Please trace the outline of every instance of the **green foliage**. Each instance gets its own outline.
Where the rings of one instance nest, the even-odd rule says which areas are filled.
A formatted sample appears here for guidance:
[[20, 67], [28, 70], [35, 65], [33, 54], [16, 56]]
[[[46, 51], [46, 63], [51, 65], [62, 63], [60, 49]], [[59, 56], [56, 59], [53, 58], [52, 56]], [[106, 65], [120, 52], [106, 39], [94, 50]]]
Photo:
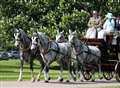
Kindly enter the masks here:
[[67, 34], [69, 29], [74, 30], [72, 31], [77, 30], [80, 34], [83, 32], [87, 29], [87, 23], [91, 13], [93, 10], [97, 10], [98, 11], [103, 15], [109, 11], [114, 13], [114, 15], [117, 15], [120, 9], [119, 3], [115, 2], [112, 1], [114, 0], [0, 0], [0, 46], [4, 46], [5, 48], [9, 47], [13, 47], [13, 36], [14, 28], [18, 28], [19, 27], [26, 31], [30, 36], [32, 33], [32, 32], [37, 30], [40, 31], [44, 32], [50, 37], [53, 39], [54, 39], [56, 34], [56, 30], [60, 30], [60, 31], [64, 30]]

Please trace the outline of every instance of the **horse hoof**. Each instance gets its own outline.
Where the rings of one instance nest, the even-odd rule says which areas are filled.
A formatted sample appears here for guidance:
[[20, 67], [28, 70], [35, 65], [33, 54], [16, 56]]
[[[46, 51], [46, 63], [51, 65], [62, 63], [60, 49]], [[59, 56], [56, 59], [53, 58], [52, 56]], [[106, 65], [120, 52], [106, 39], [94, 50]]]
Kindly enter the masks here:
[[50, 76], [48, 79], [49, 80], [51, 80]]
[[63, 78], [61, 78], [60, 80], [59, 78], [59, 82], [63, 82]]
[[21, 79], [16, 80], [19, 82], [23, 80]]
[[66, 80], [67, 83], [71, 81], [67, 80]]
[[93, 82], [95, 82], [95, 79], [90, 80]]
[[46, 80], [43, 82], [47, 83], [50, 81]]
[[41, 81], [39, 80], [41, 79], [36, 79], [37, 82]]
[[31, 82], [35, 82], [35, 79], [32, 79]]
[[104, 78], [102, 77], [98, 78], [101, 80]]
[[79, 81], [84, 82], [84, 80], [82, 79]]
[[76, 81], [77, 80], [75, 76], [73, 80]]

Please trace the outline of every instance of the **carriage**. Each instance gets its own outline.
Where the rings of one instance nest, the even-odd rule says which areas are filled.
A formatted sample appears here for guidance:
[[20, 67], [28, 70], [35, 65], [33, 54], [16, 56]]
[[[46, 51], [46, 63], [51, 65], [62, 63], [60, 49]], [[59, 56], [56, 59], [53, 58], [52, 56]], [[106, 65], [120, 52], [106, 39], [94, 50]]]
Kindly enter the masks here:
[[[102, 55], [101, 62], [101, 66], [103, 74], [103, 77], [107, 80], [111, 80], [115, 75], [116, 80], [120, 82], [120, 37], [118, 37], [118, 36], [114, 39], [116, 43], [117, 44], [113, 44], [113, 42], [112, 44], [113, 38], [116, 34], [116, 33], [112, 33], [106, 36], [106, 41], [103, 40], [105, 39], [96, 39], [98, 38], [91, 39], [91, 38], [89, 39], [85, 38], [81, 38], [80, 40], [88, 45], [90, 45], [98, 47], [100, 50]], [[91, 69], [93, 67], [88, 65], [86, 69], [85, 69], [83, 73], [84, 79], [89, 80], [90, 80], [92, 76]], [[117, 31], [117, 35], [119, 35], [119, 32], [118, 33]]]

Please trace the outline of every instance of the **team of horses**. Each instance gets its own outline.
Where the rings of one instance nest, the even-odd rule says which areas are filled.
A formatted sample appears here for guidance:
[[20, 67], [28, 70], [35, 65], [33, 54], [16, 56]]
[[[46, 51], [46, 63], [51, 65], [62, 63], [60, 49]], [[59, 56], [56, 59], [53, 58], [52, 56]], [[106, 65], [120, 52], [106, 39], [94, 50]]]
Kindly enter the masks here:
[[[20, 67], [20, 71], [18, 81], [20, 81], [24, 78], [22, 78], [23, 68], [24, 63], [26, 62], [30, 64], [31, 78], [32, 81], [39, 81], [40, 79], [41, 73], [44, 72], [44, 74], [45, 82], [49, 82], [50, 78], [49, 73], [49, 68], [51, 64], [55, 61], [59, 64], [60, 68], [60, 71], [58, 79], [61, 83], [63, 80], [63, 75], [64, 65], [67, 67], [69, 76], [68, 74], [67, 82], [72, 79], [73, 80], [75, 81], [77, 78], [76, 79], [76, 74], [80, 73], [80, 80], [83, 81], [84, 81], [84, 76], [83, 78], [84, 71], [87, 67], [89, 65], [93, 66], [91, 73], [93, 74], [92, 77], [91, 81], [95, 81], [95, 71], [97, 67], [98, 69], [99, 73], [99, 77], [102, 78], [101, 69], [101, 60], [100, 62], [101, 56], [101, 52], [99, 48], [95, 46], [93, 46], [87, 45], [80, 40], [77, 35], [77, 32], [75, 31], [73, 32], [69, 30], [69, 34], [67, 39], [65, 38], [64, 33], [65, 32], [60, 32], [58, 31], [56, 36], [56, 40], [51, 40], [45, 33], [41, 32], [35, 32], [33, 33], [31, 39], [22, 29], [18, 28], [19, 29], [15, 29], [14, 35], [15, 39], [15, 46], [19, 48], [20, 52], [20, 60], [21, 62]], [[34, 76], [33, 65], [34, 58], [38, 58], [37, 59], [40, 63], [40, 70], [37, 76], [36, 77]], [[96, 67], [94, 67], [95, 65]]]

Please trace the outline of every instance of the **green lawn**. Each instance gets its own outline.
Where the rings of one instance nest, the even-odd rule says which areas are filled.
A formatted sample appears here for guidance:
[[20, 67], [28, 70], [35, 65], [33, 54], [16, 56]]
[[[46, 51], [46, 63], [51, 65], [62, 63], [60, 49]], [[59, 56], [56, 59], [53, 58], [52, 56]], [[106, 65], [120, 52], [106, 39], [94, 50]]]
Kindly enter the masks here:
[[[6, 81], [13, 80], [11, 81], [16, 80], [17, 80], [19, 73], [19, 67], [20, 61], [18, 60], [11, 60], [11, 59], [7, 61], [5, 60], [1, 60], [0, 63], [0, 81]], [[50, 73], [51, 78], [53, 79], [57, 79], [58, 73], [59, 75], [58, 69], [59, 69], [57, 64], [55, 63], [54, 62], [51, 66]], [[29, 65], [27, 64], [24, 65], [23, 75], [23, 79], [26, 80], [30, 80], [30, 74]], [[39, 71], [39, 65], [40, 67], [39, 62], [35, 61], [34, 62], [34, 69], [35, 67], [34, 71], [36, 76]], [[64, 78], [68, 77], [67, 76], [67, 71], [64, 71]], [[43, 74], [42, 73], [41, 79], [43, 80], [44, 76], [43, 78]]]

